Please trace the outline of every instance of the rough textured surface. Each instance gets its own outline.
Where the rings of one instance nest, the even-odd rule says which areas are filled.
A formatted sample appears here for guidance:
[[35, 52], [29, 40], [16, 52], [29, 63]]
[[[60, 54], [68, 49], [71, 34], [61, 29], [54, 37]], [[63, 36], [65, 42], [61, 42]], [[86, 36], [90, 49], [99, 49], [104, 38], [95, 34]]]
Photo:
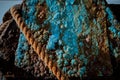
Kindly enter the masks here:
[[[39, 77], [41, 76], [45, 78], [43, 79], [47, 79], [52, 78], [54, 77], [52, 73], [51, 75], [51, 71], [49, 71], [47, 67], [43, 62], [33, 50], [33, 49], [30, 45], [29, 46], [27, 41], [26, 39], [22, 33], [21, 33], [19, 38], [19, 42], [17, 50], [16, 49], [15, 65], [22, 68], [28, 72], [32, 73], [35, 77]], [[38, 42], [42, 43], [43, 44], [47, 44], [47, 40], [49, 36], [49, 34], [47, 28], [42, 29], [43, 25], [42, 26], [41, 22], [43, 19], [44, 21], [45, 13], [42, 18], [41, 15], [44, 13], [41, 11], [45, 11], [45, 6], [44, 2], [43, 4], [38, 4], [38, 1], [37, 0], [33, 1], [28, 0], [23, 3], [22, 11], [22, 15], [25, 21], [28, 26], [29, 29], [31, 29], [34, 35], [34, 38], [36, 38]], [[38, 19], [38, 21], [35, 20]], [[47, 24], [46, 27], [48, 27]]]
[[[0, 39], [0, 57], [1, 57], [6, 60], [10, 60], [11, 57], [12, 59], [12, 57], [15, 53], [18, 42], [19, 34], [19, 29], [18, 29], [16, 24], [12, 19], [5, 22], [5, 23], [1, 25], [1, 29], [0, 30], [4, 30], [1, 32]], [[17, 39], [14, 39], [15, 38]]]
[[[33, 32], [35, 38], [42, 43], [46, 45], [46, 49], [47, 49], [50, 56], [55, 62], [56, 60], [58, 66], [62, 71], [70, 76], [83, 77], [90, 76], [94, 76], [111, 75], [112, 73], [112, 68], [110, 60], [109, 49], [110, 43], [109, 45], [108, 35], [108, 31], [115, 32], [114, 28], [107, 25], [106, 25], [108, 21], [112, 23], [111, 21], [114, 17], [109, 8], [110, 7], [106, 7], [106, 4], [104, 0], [102, 1], [93, 1], [85, 0], [87, 1], [80, 0], [82, 1], [74, 0], [67, 0], [63, 1], [55, 0], [45, 0], [41, 1], [37, 0], [26, 0], [23, 9], [23, 16], [25, 21], [28, 26]], [[21, 67], [25, 66], [29, 64], [29, 60], [27, 60], [30, 55], [26, 57], [28, 49], [29, 48], [25, 39], [23, 35], [21, 34], [18, 47], [16, 55], [16, 64]], [[47, 32], [45, 36], [42, 31], [39, 29], [47, 29], [45, 32]], [[118, 32], [114, 34], [116, 34], [118, 37], [119, 33], [120, 32]], [[46, 37], [42, 40], [42, 35]], [[19, 47], [22, 47], [21, 50]], [[21, 53], [24, 52], [25, 54]], [[43, 43], [46, 42], [48, 43]], [[23, 61], [18, 61], [21, 60]]]
[[[46, 49], [48, 50], [48, 53], [52, 59], [58, 63], [58, 67], [65, 73], [69, 75], [71, 78], [72, 76], [79, 77], [86, 77], [86, 76], [90, 77], [95, 76], [107, 76], [112, 74], [112, 65], [114, 65], [113, 66], [113, 70], [116, 70], [117, 66], [119, 63], [120, 57], [119, 59], [120, 50], [119, 52], [120, 46], [120, 28], [119, 24], [115, 18], [115, 17], [110, 9], [106, 4], [104, 0], [95, 1], [86, 0], [82, 1], [76, 0], [44, 0], [32, 0], [26, 0], [23, 5], [22, 8], [22, 14], [25, 21], [29, 28], [33, 31], [34, 37], [35, 38], [41, 43], [46, 45]], [[29, 45], [28, 44], [22, 32], [20, 34], [18, 47], [17, 48], [15, 56], [15, 64], [36, 77], [45, 77], [42, 79], [49, 79], [54, 77], [38, 56], [36, 54], [33, 50], [31, 46]], [[117, 62], [113, 64], [113, 61], [114, 60], [112, 57], [114, 57]], [[5, 23], [7, 19], [4, 19]], [[3, 31], [6, 32], [7, 29]], [[4, 33], [0, 31], [0, 33], [2, 33], [3, 34]], [[8, 58], [10, 58], [7, 53]], [[2, 47], [1, 49], [0, 51], [2, 51]], [[4, 51], [8, 51], [10, 50], [6, 50]]]
[[[70, 1], [71, 0], [60, 1], [54, 0], [50, 1], [46, 0], [46, 3], [48, 7], [48, 20], [46, 20], [46, 24], [48, 22], [50, 25], [50, 32], [51, 34], [49, 38], [47, 46], [46, 45], [47, 50], [52, 51], [50, 50], [55, 50], [55, 52], [53, 56], [56, 55], [57, 58], [54, 60], [57, 60], [58, 66], [62, 71], [70, 76], [75, 76], [79, 77], [86, 76], [95, 76], [110, 75], [112, 72], [112, 68], [110, 60], [109, 51], [109, 45], [108, 41], [107, 32], [106, 19], [105, 21], [106, 15], [106, 10], [105, 12], [106, 6], [104, 5], [106, 5], [104, 1], [91, 1], [91, 2], [87, 0], [85, 1], [81, 0], [81, 1], [74, 0]], [[94, 5], [90, 9], [89, 5]], [[106, 61], [101, 61], [104, 60]]]
[[[19, 33], [20, 32], [18, 28], [16, 23], [15, 22], [12, 18], [12, 16], [11, 16], [9, 11], [7, 11], [4, 16], [3, 19], [3, 24], [0, 25], [0, 57], [8, 61], [11, 59], [15, 60], [14, 59], [14, 57], [13, 57], [15, 54], [18, 43]], [[20, 5], [16, 5], [14, 6], [18, 9], [20, 9]]]

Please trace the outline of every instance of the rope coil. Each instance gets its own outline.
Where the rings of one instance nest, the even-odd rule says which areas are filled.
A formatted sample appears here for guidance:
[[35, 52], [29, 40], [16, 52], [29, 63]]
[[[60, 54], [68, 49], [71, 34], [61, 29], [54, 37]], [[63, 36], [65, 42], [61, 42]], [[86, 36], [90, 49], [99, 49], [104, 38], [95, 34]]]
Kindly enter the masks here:
[[31, 35], [31, 30], [27, 28], [27, 26], [24, 21], [23, 21], [21, 16], [18, 12], [16, 8], [12, 7], [10, 10], [12, 16], [14, 20], [15, 20], [19, 27], [21, 31], [22, 31], [28, 42], [33, 48], [34, 50], [38, 55], [41, 59], [43, 62], [44, 60], [44, 62], [53, 73], [59, 80], [69, 80], [67, 75], [66, 75], [63, 73], [62, 72], [57, 66], [57, 64], [52, 61], [53, 60], [49, 58], [49, 56], [45, 51], [45, 46], [40, 44], [41, 43], [39, 43], [34, 39], [32, 33]]

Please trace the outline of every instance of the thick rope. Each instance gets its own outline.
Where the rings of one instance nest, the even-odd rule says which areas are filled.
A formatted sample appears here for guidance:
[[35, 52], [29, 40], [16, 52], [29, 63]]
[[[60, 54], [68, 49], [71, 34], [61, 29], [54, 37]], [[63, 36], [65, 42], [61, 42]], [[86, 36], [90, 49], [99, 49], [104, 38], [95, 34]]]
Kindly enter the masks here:
[[32, 46], [34, 50], [38, 55], [41, 59], [43, 62], [44, 60], [44, 62], [53, 73], [59, 80], [70, 80], [67, 78], [69, 77], [62, 73], [62, 72], [57, 66], [57, 64], [52, 61], [53, 60], [49, 58], [49, 56], [45, 51], [45, 46], [44, 46], [39, 43], [34, 39], [32, 34], [31, 33], [30, 29], [28, 29], [28, 28], [24, 21], [23, 21], [21, 16], [18, 12], [16, 8], [12, 7], [10, 10], [11, 14], [13, 18], [16, 22], [18, 25], [20, 29], [21, 30], [28, 41], [28, 43]]

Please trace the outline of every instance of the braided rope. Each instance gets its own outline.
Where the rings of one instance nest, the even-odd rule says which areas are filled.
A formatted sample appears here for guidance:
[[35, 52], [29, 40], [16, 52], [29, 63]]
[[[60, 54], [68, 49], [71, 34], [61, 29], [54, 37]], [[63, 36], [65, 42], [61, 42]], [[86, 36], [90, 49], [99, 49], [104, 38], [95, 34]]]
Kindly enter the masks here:
[[53, 63], [52, 59], [49, 58], [49, 56], [45, 51], [45, 46], [44, 46], [39, 43], [34, 39], [32, 34], [31, 33], [30, 29], [27, 28], [27, 26], [22, 19], [21, 15], [19, 14], [17, 10], [13, 7], [10, 9], [11, 14], [13, 18], [16, 22], [18, 25], [20, 29], [23, 33], [28, 41], [28, 43], [32, 46], [34, 50], [38, 55], [41, 59], [41, 60], [45, 62], [45, 63], [48, 67], [59, 80], [69, 80], [67, 75], [63, 74], [57, 66], [57, 64], [55, 63]]

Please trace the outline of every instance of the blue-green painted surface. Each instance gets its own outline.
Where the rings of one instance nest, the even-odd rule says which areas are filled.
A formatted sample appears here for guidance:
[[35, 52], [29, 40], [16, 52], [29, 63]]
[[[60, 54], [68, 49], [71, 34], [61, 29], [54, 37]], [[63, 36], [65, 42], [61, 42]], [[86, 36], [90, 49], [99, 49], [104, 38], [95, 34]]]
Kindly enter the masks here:
[[[83, 48], [85, 46], [89, 48], [91, 47], [87, 45], [81, 40], [80, 42], [78, 39], [79, 35], [81, 34], [84, 36], [90, 35], [89, 34], [91, 30], [90, 28], [89, 13], [88, 13], [84, 4], [82, 4], [82, 1], [76, 5], [75, 3], [74, 5], [75, 0], [65, 0], [61, 2], [59, 1], [61, 0], [45, 0], [46, 2], [48, 11], [46, 20], [44, 22], [42, 25], [50, 24], [49, 33], [51, 34], [49, 37], [48, 44], [47, 42], [46, 49], [49, 51], [54, 50], [57, 58], [57, 64], [60, 69], [62, 69], [62, 71], [70, 75], [73, 75], [78, 73], [80, 77], [84, 75], [86, 71], [86, 65], [88, 64], [88, 60], [84, 54], [85, 50], [84, 52]], [[26, 3], [28, 8], [28, 12], [25, 12], [25, 10], [23, 10], [23, 16], [25, 21], [28, 26], [28, 28], [34, 31], [36, 31], [41, 28], [41, 25], [36, 24], [36, 9], [35, 5], [40, 1], [41, 4], [42, 2], [43, 4], [44, 0], [27, 0]], [[16, 53], [17, 56], [16, 59], [18, 61], [17, 65], [20, 65], [21, 61], [20, 61], [23, 56], [25, 56], [24, 51], [25, 53], [28, 49], [28, 46], [26, 42], [26, 40], [23, 34], [20, 34], [19, 42], [18, 47]], [[110, 9], [108, 8], [106, 8], [106, 12], [108, 15], [108, 19], [111, 23], [113, 25], [109, 27], [109, 30], [114, 33], [114, 36], [119, 36], [120, 38], [120, 33], [114, 26], [113, 21], [114, 17]], [[82, 61], [85, 66], [81, 66], [83, 67], [78, 70], [74, 69], [74, 68], [78, 61], [75, 58], [77, 55], [78, 59]], [[96, 50], [95, 54], [98, 55], [98, 44], [97, 39], [93, 39], [94, 44], [92, 47], [93, 49], [97, 49]], [[96, 34], [102, 32], [100, 24], [94, 18], [93, 23], [98, 26], [96, 27], [100, 30], [97, 30]], [[68, 66], [68, 65], [72, 67], [70, 69]], [[53, 56], [51, 55], [50, 57], [52, 58]], [[97, 29], [92, 29], [95, 30]], [[111, 48], [112, 50], [112, 45]], [[62, 45], [62, 49], [61, 47]], [[114, 50], [113, 52], [115, 52]], [[51, 54], [50, 52], [49, 54]]]

